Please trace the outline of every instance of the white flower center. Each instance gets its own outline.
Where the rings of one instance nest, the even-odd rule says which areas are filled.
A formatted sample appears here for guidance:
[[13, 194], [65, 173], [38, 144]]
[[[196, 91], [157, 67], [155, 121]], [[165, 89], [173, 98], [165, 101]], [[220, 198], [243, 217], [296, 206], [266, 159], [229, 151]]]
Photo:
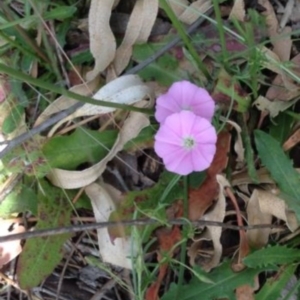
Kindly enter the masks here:
[[183, 139], [183, 146], [186, 150], [190, 150], [194, 148], [196, 143], [195, 142], [194, 138], [192, 137], [187, 137]]
[[188, 111], [192, 111], [192, 108], [189, 106], [184, 106], [183, 105], [182, 110]]

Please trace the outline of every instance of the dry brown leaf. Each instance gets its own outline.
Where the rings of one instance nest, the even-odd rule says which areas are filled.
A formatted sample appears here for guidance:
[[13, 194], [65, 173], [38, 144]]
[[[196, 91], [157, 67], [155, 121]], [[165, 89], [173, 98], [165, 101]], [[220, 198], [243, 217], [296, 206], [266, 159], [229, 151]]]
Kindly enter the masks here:
[[284, 29], [283, 34], [279, 33], [279, 24], [275, 13], [272, 5], [269, 0], [260, 0], [259, 2], [266, 10], [262, 13], [265, 17], [268, 34], [272, 43], [274, 47], [273, 52], [277, 54], [281, 62], [282, 61], [288, 61], [290, 57], [292, 43], [290, 34], [287, 33], [291, 32], [291, 28]]
[[[290, 78], [289, 79], [286, 75], [279, 73], [278, 74], [280, 75], [277, 75], [272, 83], [271, 87], [268, 90], [266, 96], [269, 100], [274, 100], [289, 101], [294, 98], [298, 96], [299, 96], [300, 91], [298, 86], [294, 84], [293, 83]], [[300, 61], [300, 54], [299, 54], [294, 57], [291, 61], [293, 63], [293, 67], [289, 68], [293, 71], [294, 75], [295, 73], [298, 77], [300, 74], [300, 67], [299, 69]]]
[[108, 162], [109, 161], [116, 156], [118, 152], [122, 150], [124, 145], [129, 141], [136, 137], [140, 132], [143, 128], [149, 125], [149, 119], [144, 114], [140, 113], [132, 112], [124, 123], [123, 127], [120, 131], [116, 141], [114, 145], [106, 157], [96, 164], [89, 168], [85, 169], [81, 171], [69, 171], [55, 168], [51, 170], [51, 173], [47, 176], [50, 181], [56, 186], [67, 189], [71, 189], [83, 187], [88, 185], [95, 181], [104, 171]]
[[[60, 96], [45, 109], [37, 119], [34, 125], [34, 126], [38, 126], [46, 120], [53, 114], [57, 113], [68, 108], [74, 104], [78, 101], [64, 96]], [[68, 90], [81, 95], [87, 96], [90, 95], [95, 91], [98, 86], [100, 82], [99, 78], [94, 79], [94, 80], [81, 84], [72, 87]]]
[[[285, 201], [281, 199], [272, 193], [271, 192], [255, 189], [252, 194], [249, 200], [247, 207], [248, 225], [267, 224], [271, 224], [273, 216], [284, 221], [292, 232], [298, 227], [298, 223], [294, 213], [288, 210], [286, 206]], [[252, 247], [260, 248], [266, 245], [268, 241], [269, 236], [271, 229], [266, 228], [262, 229], [248, 230], [247, 235], [249, 243]]]
[[284, 111], [288, 108], [294, 104], [294, 102], [292, 101], [279, 101], [275, 100], [271, 101], [265, 97], [264, 97], [260, 95], [253, 103], [257, 108], [259, 110], [266, 114], [268, 114], [273, 118], [277, 116], [280, 112]]
[[236, 299], [239, 300], [253, 300], [255, 299], [254, 294], [254, 288], [248, 285], [244, 285], [242, 286], [237, 288], [235, 293], [236, 295]]
[[[203, 216], [202, 220], [206, 221], [210, 221], [223, 222], [225, 215], [226, 205], [226, 201], [224, 192], [224, 188], [229, 185], [229, 184], [225, 177], [221, 175], [215, 175], [219, 186], [219, 193], [217, 202], [212, 210], [208, 213]], [[210, 237], [213, 243], [214, 249], [214, 253], [212, 258], [210, 262], [206, 263], [203, 267], [206, 271], [210, 271], [210, 270], [218, 265], [220, 261], [222, 254], [222, 246], [220, 242], [220, 239], [222, 231], [222, 227], [212, 226], [207, 226], [207, 233]]]
[[116, 41], [109, 24], [112, 9], [115, 1], [111, 0], [92, 0], [90, 5], [89, 16], [89, 26], [90, 46], [90, 50], [95, 60], [95, 64], [94, 69], [87, 74], [87, 80], [89, 81], [93, 79], [102, 71], [106, 69], [108, 65], [112, 62], [115, 56], [116, 46]]
[[242, 22], [244, 21], [246, 12], [245, 11], [245, 5], [244, 0], [235, 0], [231, 11], [229, 17], [230, 20], [235, 19]]
[[284, 151], [288, 151], [289, 150], [299, 143], [300, 141], [300, 128], [298, 128], [287, 140], [283, 145], [283, 147]]
[[117, 50], [113, 64], [114, 69], [109, 69], [108, 78], [113, 78], [114, 75], [118, 76], [125, 68], [129, 62], [132, 54], [132, 48], [134, 44], [139, 43], [144, 43], [148, 40], [153, 26], [155, 22], [158, 10], [158, 0], [154, 0], [150, 1], [146, 0], [140, 0], [136, 2], [134, 8], [130, 16], [125, 35], [123, 40], [120, 46]]
[[222, 172], [222, 171], [227, 165], [228, 159], [227, 154], [229, 150], [230, 144], [231, 135], [226, 131], [222, 131], [218, 136], [217, 145], [217, 150], [215, 156], [211, 165], [207, 171], [207, 176], [203, 184], [197, 189], [189, 191], [189, 220], [198, 220], [202, 216], [205, 211], [213, 202], [215, 198], [218, 194], [218, 184], [216, 180], [216, 175]]
[[[132, 269], [132, 261], [131, 259], [134, 255], [135, 248], [132, 240], [124, 237], [120, 238], [116, 238], [112, 241], [111, 237], [109, 235], [107, 227], [103, 228], [97, 229], [98, 241], [100, 254], [103, 262], [112, 264], [123, 268]], [[90, 199], [92, 204], [94, 214], [97, 222], [108, 222], [111, 212], [115, 210], [115, 204], [111, 196], [105, 188], [99, 184], [93, 183], [85, 188], [85, 192]]]

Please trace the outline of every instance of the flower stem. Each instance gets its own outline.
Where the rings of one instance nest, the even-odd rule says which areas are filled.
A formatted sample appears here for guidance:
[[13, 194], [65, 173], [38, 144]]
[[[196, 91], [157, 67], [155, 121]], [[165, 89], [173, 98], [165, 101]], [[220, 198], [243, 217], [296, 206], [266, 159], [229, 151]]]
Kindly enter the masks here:
[[[181, 247], [180, 260], [181, 262], [179, 270], [178, 281], [178, 288], [176, 298], [177, 300], [179, 295], [181, 287], [183, 284], [184, 279], [185, 261], [186, 256], [187, 240], [187, 227], [183, 225], [182, 234], [184, 239]], [[189, 199], [188, 190], [188, 176], [184, 176], [183, 178], [184, 184], [184, 193], [183, 212], [183, 216], [186, 220], [188, 217], [188, 197]]]

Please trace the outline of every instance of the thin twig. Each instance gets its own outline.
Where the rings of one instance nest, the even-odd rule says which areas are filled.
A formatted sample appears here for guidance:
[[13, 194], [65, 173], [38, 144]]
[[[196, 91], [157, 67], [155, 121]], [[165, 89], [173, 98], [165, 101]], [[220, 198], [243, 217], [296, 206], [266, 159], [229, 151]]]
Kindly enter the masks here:
[[214, 226], [221, 227], [227, 229], [238, 230], [245, 229], [250, 230], [266, 228], [285, 228], [284, 226], [275, 224], [263, 224], [244, 226], [239, 226], [212, 221], [192, 221], [181, 219], [175, 219], [169, 220], [165, 223], [159, 221], [155, 219], [140, 219], [136, 220], [133, 220], [117, 222], [106, 222], [85, 224], [62, 227], [42, 230], [28, 232], [9, 235], [0, 237], [0, 243], [15, 240], [27, 239], [31, 238], [57, 235], [69, 233], [73, 233], [82, 231], [87, 230], [91, 230], [108, 227], [117, 226], [139, 226], [159, 224], [164, 225], [182, 225], [205, 226]]

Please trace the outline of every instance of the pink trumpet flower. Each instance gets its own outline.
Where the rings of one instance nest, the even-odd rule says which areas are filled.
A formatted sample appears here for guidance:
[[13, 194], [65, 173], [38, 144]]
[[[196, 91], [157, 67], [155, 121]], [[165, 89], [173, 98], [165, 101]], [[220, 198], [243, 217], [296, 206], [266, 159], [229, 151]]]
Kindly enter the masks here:
[[182, 175], [186, 175], [194, 171], [201, 171], [207, 169], [211, 164], [216, 151], [216, 145], [217, 137], [216, 130], [206, 118], [200, 117], [190, 111], [183, 110], [181, 111], [167, 116], [163, 124], [161, 124], [159, 129], [155, 136], [155, 141], [154, 148], [156, 153], [162, 158], [167, 170]]
[[176, 82], [170, 87], [167, 93], [163, 94], [157, 98], [156, 105], [155, 119], [160, 123], [163, 123], [167, 117], [174, 113], [177, 113], [183, 110], [190, 111], [196, 115], [204, 118], [211, 122], [214, 113], [215, 103], [212, 98], [206, 90], [195, 85], [189, 82], [184, 80], [185, 81]]

